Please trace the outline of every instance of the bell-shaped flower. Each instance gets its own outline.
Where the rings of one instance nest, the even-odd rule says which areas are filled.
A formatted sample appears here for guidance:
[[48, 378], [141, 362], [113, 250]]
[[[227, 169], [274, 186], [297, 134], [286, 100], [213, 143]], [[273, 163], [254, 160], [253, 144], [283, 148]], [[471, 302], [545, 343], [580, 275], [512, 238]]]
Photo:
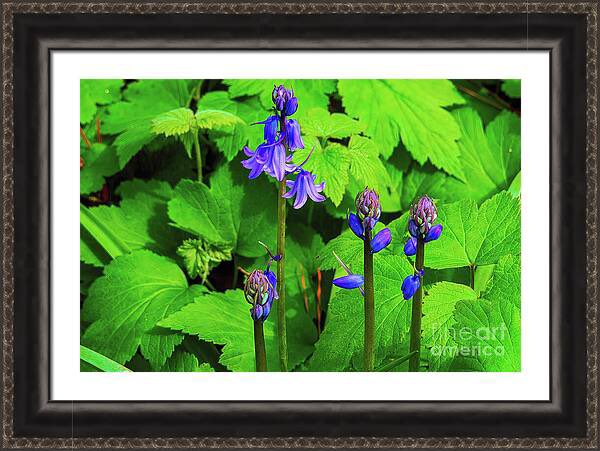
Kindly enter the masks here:
[[268, 157], [266, 162], [264, 171], [269, 175], [280, 181], [283, 179], [287, 171], [290, 166], [287, 164], [289, 160], [286, 151], [286, 149], [282, 142], [277, 142], [268, 146], [269, 148]]
[[291, 189], [282, 196], [285, 198], [291, 198], [295, 196], [295, 200], [293, 206], [294, 209], [299, 209], [306, 203], [308, 196], [315, 202], [323, 202], [326, 198], [320, 193], [324, 190], [325, 182], [317, 185], [315, 184], [316, 176], [309, 172], [303, 169], [301, 169], [294, 181], [288, 180], [286, 183], [287, 187]]
[[292, 97], [288, 100], [287, 101], [284, 108], [283, 113], [286, 116], [290, 116], [294, 114], [297, 111], [298, 107], [298, 100], [297, 98], [293, 96], [293, 90], [292, 93]]
[[404, 252], [406, 256], [412, 256], [416, 254], [417, 250], [417, 239], [414, 237], [410, 237], [405, 244], [404, 248]]
[[304, 149], [304, 144], [301, 135], [300, 125], [296, 120], [290, 119], [286, 121], [286, 138], [288, 146], [290, 151], [294, 151], [298, 149]]
[[413, 219], [409, 219], [408, 225], [408, 229], [409, 233], [411, 236], [416, 238], [418, 236], [419, 230], [418, 226], [417, 225], [414, 221]]
[[380, 251], [389, 245], [392, 239], [392, 235], [389, 228], [384, 228], [376, 234], [373, 238], [371, 242], [371, 253], [376, 253]]
[[361, 222], [358, 217], [358, 216], [353, 213], [350, 213], [347, 218], [350, 229], [354, 232], [356, 236], [364, 240], [364, 229]]
[[401, 289], [405, 300], [411, 299], [416, 292], [420, 286], [420, 274], [413, 274], [415, 275], [410, 275], [405, 278], [402, 284]]
[[436, 240], [441, 236], [443, 227], [442, 224], [438, 224], [434, 226], [430, 228], [430, 229], [425, 236], [424, 241], [425, 243]]
[[348, 289], [352, 289], [362, 287], [364, 284], [364, 276], [357, 274], [351, 274], [349, 275], [343, 276], [333, 280], [333, 284], [341, 288]]
[[263, 171], [265, 169], [265, 165], [269, 158], [269, 146], [266, 144], [262, 144], [257, 147], [256, 151], [252, 151], [248, 146], [244, 146], [243, 150], [246, 155], [251, 158], [242, 161], [242, 164], [245, 168], [250, 170], [248, 178], [253, 179], [257, 178]]
[[257, 122], [256, 124], [264, 124], [264, 138], [267, 143], [270, 144], [274, 143], [277, 139], [278, 126], [279, 122], [279, 118], [275, 115], [270, 115], [266, 120], [261, 122]]

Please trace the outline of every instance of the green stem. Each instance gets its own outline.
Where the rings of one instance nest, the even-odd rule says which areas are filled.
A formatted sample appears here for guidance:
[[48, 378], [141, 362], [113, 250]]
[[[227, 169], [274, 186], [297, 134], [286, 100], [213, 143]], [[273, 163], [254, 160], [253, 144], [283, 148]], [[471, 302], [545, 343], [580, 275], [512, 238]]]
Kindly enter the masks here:
[[[414, 353], [410, 359], [409, 364], [409, 371], [414, 372], [419, 372], [420, 356], [421, 328], [422, 314], [423, 282], [423, 278], [421, 278], [419, 287], [413, 298], [410, 334], [410, 353]], [[420, 235], [417, 239], [416, 266], [417, 273], [424, 268], [424, 240]]]
[[202, 158], [198, 135], [200, 130], [196, 130], [194, 134], [194, 145], [196, 157], [197, 167], [197, 173], [198, 181], [201, 182], [203, 178], [202, 173]]
[[474, 265], [470, 265], [469, 267], [470, 271], [470, 285], [473, 290], [474, 290], [475, 286], [475, 269]]
[[284, 177], [279, 186], [278, 203], [277, 213], [278, 217], [277, 228], [277, 254], [281, 256], [280, 260], [277, 264], [277, 281], [278, 283], [277, 290], [279, 297], [277, 301], [279, 349], [280, 370], [284, 372], [288, 372], [288, 361], [287, 338], [286, 326], [285, 291], [285, 249], [286, 215], [286, 199], [282, 197], [286, 190], [286, 178]]
[[364, 313], [365, 317], [364, 340], [364, 371], [373, 371], [374, 367], [374, 352], [375, 330], [375, 316], [374, 293], [373, 260], [373, 255], [371, 252], [371, 230], [365, 230], [364, 251]]
[[267, 371], [266, 354], [264, 336], [263, 326], [263, 322], [259, 320], [260, 321], [253, 321], [254, 325], [254, 338], [256, 372], [263, 372]]
[[414, 351], [400, 358], [394, 360], [384, 365], [383, 365], [375, 370], [377, 372], [385, 372], [389, 371], [399, 365], [410, 359], [414, 354], [415, 356], [416, 351]]
[[234, 253], [233, 258], [233, 274], [232, 287], [234, 290], [237, 286], [238, 282], [238, 274], [239, 272], [237, 260], [237, 254]]

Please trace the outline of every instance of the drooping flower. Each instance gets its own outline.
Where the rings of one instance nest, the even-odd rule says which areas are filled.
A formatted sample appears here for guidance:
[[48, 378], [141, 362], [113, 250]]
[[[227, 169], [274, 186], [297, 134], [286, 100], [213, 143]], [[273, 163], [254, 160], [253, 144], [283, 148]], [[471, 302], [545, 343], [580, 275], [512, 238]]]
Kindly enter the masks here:
[[300, 126], [298, 122], [292, 119], [286, 120], [286, 138], [288, 146], [290, 151], [294, 151], [298, 149], [304, 149], [304, 144], [301, 135]]
[[254, 123], [257, 124], [264, 124], [264, 140], [269, 144], [274, 143], [277, 139], [278, 126], [279, 122], [279, 118], [275, 115], [270, 115], [266, 120], [259, 122]]
[[363, 191], [358, 194], [355, 200], [355, 204], [358, 218], [362, 221], [363, 227], [367, 230], [372, 230], [379, 220], [381, 213], [381, 206], [378, 194], [373, 190], [366, 187]]
[[269, 149], [267, 144], [262, 144], [257, 147], [256, 151], [252, 151], [248, 146], [244, 146], [243, 150], [246, 156], [251, 158], [242, 161], [242, 164], [245, 168], [250, 170], [248, 178], [253, 179], [257, 178], [264, 170], [264, 167], [269, 157]]
[[351, 212], [348, 216], [348, 222], [350, 229], [354, 232], [356, 236], [363, 240], [364, 240], [364, 229], [361, 222], [356, 214], [352, 213]]
[[433, 241], [438, 239], [441, 235], [443, 228], [442, 224], [437, 224], [430, 228], [430, 229], [427, 233], [424, 238], [425, 243]]
[[410, 237], [405, 244], [404, 249], [404, 251], [405, 255], [410, 256], [415, 255], [417, 250], [417, 239], [414, 237]]
[[403, 295], [405, 300], [411, 299], [416, 292], [419, 288], [421, 283], [420, 280], [424, 273], [424, 271], [422, 270], [416, 274], [410, 275], [406, 277], [403, 281], [401, 288]]
[[376, 234], [373, 238], [371, 242], [371, 253], [376, 253], [380, 251], [389, 245], [392, 239], [391, 232], [389, 228], [384, 228]]
[[364, 285], [364, 276], [357, 274], [348, 274], [350, 275], [342, 276], [333, 280], [333, 284], [341, 288], [347, 289], [351, 289], [358, 288]]
[[317, 185], [315, 184], [316, 176], [309, 172], [302, 169], [300, 169], [299, 173], [294, 181], [288, 180], [286, 183], [287, 187], [291, 189], [282, 196], [285, 198], [291, 198], [295, 196], [295, 200], [293, 206], [294, 209], [299, 209], [306, 203], [308, 196], [315, 202], [321, 202], [325, 200], [325, 197], [320, 193], [324, 190], [325, 182]]

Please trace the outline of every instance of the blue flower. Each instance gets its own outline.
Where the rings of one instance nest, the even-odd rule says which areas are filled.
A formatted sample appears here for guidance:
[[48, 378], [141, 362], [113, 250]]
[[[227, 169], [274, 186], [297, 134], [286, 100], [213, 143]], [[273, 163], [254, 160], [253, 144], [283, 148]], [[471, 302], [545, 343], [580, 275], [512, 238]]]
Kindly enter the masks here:
[[285, 104], [285, 106], [283, 110], [283, 114], [286, 116], [290, 116], [294, 114], [297, 111], [298, 107], [298, 100], [297, 98], [293, 96], [293, 90], [292, 92], [292, 96]]
[[412, 205], [410, 209], [410, 216], [417, 227], [419, 232], [424, 235], [428, 232], [437, 217], [437, 209], [431, 198], [429, 198], [426, 194], [419, 199], [417, 203]]
[[263, 171], [265, 165], [268, 160], [269, 156], [269, 148], [267, 144], [262, 144], [257, 147], [256, 151], [252, 151], [248, 146], [244, 146], [243, 150], [246, 155], [251, 158], [242, 161], [243, 167], [250, 170], [249, 179], [254, 179], [258, 177]]
[[367, 230], [372, 230], [379, 220], [381, 213], [381, 206], [378, 194], [373, 190], [366, 187], [363, 191], [358, 194], [355, 200], [357, 215], [362, 222], [363, 227]]
[[418, 235], [419, 229], [417, 225], [414, 221], [413, 219], [409, 219], [408, 228], [409, 232], [411, 236], [416, 238]]
[[380, 251], [389, 245], [392, 239], [391, 232], [389, 228], [384, 228], [375, 235], [371, 242], [371, 253], [376, 253]]
[[413, 297], [413, 296], [420, 287], [420, 280], [421, 275], [419, 274], [410, 275], [405, 278], [402, 284], [401, 291], [402, 289], [404, 299], [407, 300]]
[[414, 237], [410, 237], [405, 244], [404, 248], [404, 252], [406, 256], [411, 256], [416, 254], [417, 248], [417, 239]]
[[301, 135], [300, 126], [298, 122], [292, 119], [286, 120], [286, 138], [288, 146], [291, 151], [304, 148], [304, 144]]
[[290, 167], [287, 163], [292, 158], [288, 158], [285, 147], [282, 142], [277, 142], [268, 146], [272, 149], [268, 153], [268, 158], [265, 164], [264, 172], [281, 182], [286, 174], [286, 170]]
[[263, 321], [267, 319], [273, 302], [278, 296], [276, 289], [276, 278], [273, 272], [268, 269], [265, 271], [256, 269], [249, 274], [244, 287], [244, 293], [246, 301], [252, 305], [250, 310], [251, 316], [255, 321], [261, 320]]
[[343, 276], [333, 280], [333, 284], [341, 288], [347, 289], [351, 289], [358, 288], [364, 285], [364, 278], [362, 275], [354, 274], [348, 274], [350, 275]]
[[443, 227], [441, 224], [438, 224], [434, 226], [430, 228], [430, 229], [425, 236], [424, 241], [425, 243], [436, 240], [441, 236]]
[[309, 197], [315, 202], [321, 202], [325, 200], [324, 196], [320, 194], [323, 190], [325, 186], [324, 182], [318, 185], [315, 185], [316, 176], [305, 170], [301, 169], [294, 181], [289, 180], [286, 182], [287, 186], [291, 190], [282, 195], [285, 198], [289, 198], [296, 197], [293, 206], [294, 209], [299, 209], [305, 204], [308, 197]]
[[364, 240], [364, 229], [362, 224], [358, 217], [358, 216], [351, 212], [348, 216], [348, 222], [350, 229], [354, 232], [356, 236]]
[[259, 122], [254, 123], [257, 124], [264, 124], [264, 138], [267, 143], [270, 144], [274, 143], [277, 139], [277, 134], [278, 130], [279, 118], [275, 115], [273, 115], [268, 117], [265, 121]]
[[283, 85], [279, 85], [274, 87], [272, 94], [272, 99], [275, 106], [277, 110], [281, 112], [283, 116], [290, 116], [294, 114], [297, 110], [298, 106], [298, 99], [294, 95], [293, 90], [286, 89]]

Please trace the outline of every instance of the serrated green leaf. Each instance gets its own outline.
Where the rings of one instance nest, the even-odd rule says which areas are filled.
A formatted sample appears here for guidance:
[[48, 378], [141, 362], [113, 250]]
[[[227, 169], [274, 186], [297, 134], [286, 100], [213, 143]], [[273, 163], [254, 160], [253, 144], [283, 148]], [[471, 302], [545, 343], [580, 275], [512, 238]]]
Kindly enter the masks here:
[[121, 97], [121, 88], [123, 84], [123, 80], [119, 79], [80, 79], [80, 123], [85, 125], [94, 119], [96, 114], [98, 105], [106, 105], [118, 101]]
[[[362, 354], [364, 335], [364, 301], [359, 290], [342, 290], [337, 292], [330, 301], [325, 329], [315, 347], [315, 351], [308, 365], [308, 371], [343, 371], [349, 369], [354, 356]], [[411, 303], [403, 299], [401, 287], [403, 279], [413, 271], [412, 266], [404, 256], [390, 255], [376, 255], [374, 260], [375, 298], [375, 331], [376, 365], [392, 350], [397, 349], [406, 337], [410, 326]]]
[[119, 135], [113, 143], [116, 149], [121, 168], [143, 147], [151, 142], [156, 136], [152, 129], [152, 120], [161, 114], [182, 107], [187, 107], [191, 97], [193, 86], [188, 80], [157, 80], [149, 79], [134, 82], [128, 85], [123, 95], [124, 100], [108, 106], [108, 115], [103, 126], [107, 133]]
[[349, 117], [345, 114], [339, 113], [329, 113], [325, 108], [313, 108], [306, 111], [300, 124], [301, 128], [302, 134], [326, 138], [334, 138], [341, 139], [364, 131], [364, 126], [358, 121]]
[[227, 111], [211, 109], [204, 109], [196, 112], [196, 122], [199, 128], [204, 129], [218, 129], [229, 128], [238, 124], [243, 124], [244, 122], [241, 118]]
[[145, 250], [139, 250], [117, 258], [105, 268], [104, 276], [99, 278], [92, 284], [82, 310], [82, 320], [92, 323], [82, 336], [82, 344], [122, 364], [130, 360], [140, 346], [143, 355], [156, 367], [161, 367], [182, 339], [180, 334], [157, 329], [155, 325], [162, 319], [179, 310], [204, 292], [205, 288], [199, 285], [188, 286], [185, 276], [178, 266], [170, 260]]
[[246, 123], [236, 123], [227, 133], [217, 130], [209, 130], [209, 136], [216, 144], [219, 150], [224, 154], [228, 161], [233, 160], [241, 151], [244, 145], [248, 145], [253, 149], [262, 142], [263, 135], [259, 127], [251, 124], [265, 119], [268, 114], [267, 110], [261, 105], [258, 97], [254, 97], [240, 101], [232, 100], [226, 91], [214, 91], [208, 93], [201, 97], [198, 104], [198, 108], [202, 110], [223, 110], [239, 117]]
[[276, 216], [276, 189], [264, 179], [249, 181], [242, 173], [242, 166], [234, 163], [235, 167], [227, 165], [217, 170], [211, 179], [211, 188], [199, 182], [184, 180], [176, 187], [174, 197], [169, 203], [169, 217], [178, 227], [213, 243], [230, 243], [234, 253], [248, 257], [264, 255], [264, 250], [257, 241], [272, 244], [275, 236], [275, 224], [272, 218]]
[[[224, 293], [211, 293], [204, 296], [163, 320], [160, 325], [164, 327], [200, 337], [204, 340], [223, 345], [222, 354], [220, 362], [232, 371], [255, 371], [253, 324], [249, 311], [250, 306], [245, 300], [242, 290], [231, 290]], [[277, 315], [271, 314], [267, 321], [263, 324], [267, 356], [267, 366], [269, 371], [275, 371], [279, 370], [278, 347], [274, 317]], [[294, 339], [295, 335], [291, 334], [288, 338], [289, 363], [291, 368], [303, 361], [312, 349], [311, 345]]]
[[328, 95], [335, 91], [335, 81], [323, 79], [279, 80], [261, 79], [245, 80], [229, 79], [222, 82], [229, 86], [229, 95], [233, 98], [258, 95], [264, 108], [269, 109], [273, 108], [272, 97], [272, 92], [275, 85], [284, 84], [288, 89], [293, 88], [295, 95], [299, 100], [299, 104], [298, 115], [303, 115], [303, 112], [315, 107], [326, 108], [329, 102]]
[[360, 185], [372, 187], [379, 192], [386, 191], [388, 187], [392, 185], [392, 181], [383, 163], [379, 157], [379, 153], [375, 144], [371, 139], [357, 135], [352, 135], [349, 142], [347, 154], [350, 162], [350, 174]]
[[520, 308], [521, 302], [520, 296], [521, 290], [521, 275], [520, 256], [516, 255], [507, 255], [502, 257], [494, 268], [491, 278], [488, 283], [485, 290], [485, 298], [493, 302], [498, 303], [509, 302], [514, 304], [518, 308]]
[[199, 364], [198, 359], [194, 355], [184, 351], [176, 350], [160, 370], [162, 372], [214, 372], [214, 369], [207, 363]]
[[105, 183], [105, 178], [114, 174], [119, 170], [118, 160], [114, 146], [107, 146], [106, 144], [94, 143], [88, 150], [87, 146], [81, 153], [81, 158], [83, 159], [84, 165], [80, 172], [80, 194], [84, 195], [94, 192], [99, 191]]
[[80, 360], [93, 367], [95, 371], [110, 372], [129, 372], [132, 371], [125, 367], [103, 355], [92, 350], [84, 346], [80, 345]]
[[345, 110], [351, 116], [357, 118], [366, 125], [366, 133], [371, 136], [379, 148], [381, 155], [388, 159], [401, 140], [416, 161], [423, 165], [428, 159], [433, 164], [460, 179], [464, 177], [460, 162], [460, 153], [456, 142], [460, 137], [460, 131], [451, 114], [441, 107], [464, 103], [464, 99], [459, 95], [452, 83], [447, 80], [339, 80], [338, 87]]
[[194, 115], [193, 111], [186, 107], [171, 110], [157, 115], [151, 122], [152, 131], [156, 134], [162, 134], [166, 136], [171, 136], [182, 135], [189, 132], [195, 121]]
[[222, 261], [232, 260], [231, 249], [227, 244], [218, 243], [214, 244], [200, 239], [187, 239], [177, 248], [177, 253], [183, 260], [187, 273], [192, 280], [200, 276], [203, 282], [207, 278], [210, 271]]
[[438, 269], [463, 267], [473, 265], [484, 265], [497, 263], [502, 256], [510, 254], [520, 255], [520, 201], [506, 192], [501, 192], [482, 204], [479, 210], [473, 201], [465, 200], [450, 204], [438, 206], [438, 220], [443, 226], [443, 232], [439, 240], [427, 243], [425, 263], [427, 267]]
[[508, 80], [504, 80], [501, 87], [502, 91], [508, 96], [512, 98], [521, 98], [521, 79], [510, 79]]

